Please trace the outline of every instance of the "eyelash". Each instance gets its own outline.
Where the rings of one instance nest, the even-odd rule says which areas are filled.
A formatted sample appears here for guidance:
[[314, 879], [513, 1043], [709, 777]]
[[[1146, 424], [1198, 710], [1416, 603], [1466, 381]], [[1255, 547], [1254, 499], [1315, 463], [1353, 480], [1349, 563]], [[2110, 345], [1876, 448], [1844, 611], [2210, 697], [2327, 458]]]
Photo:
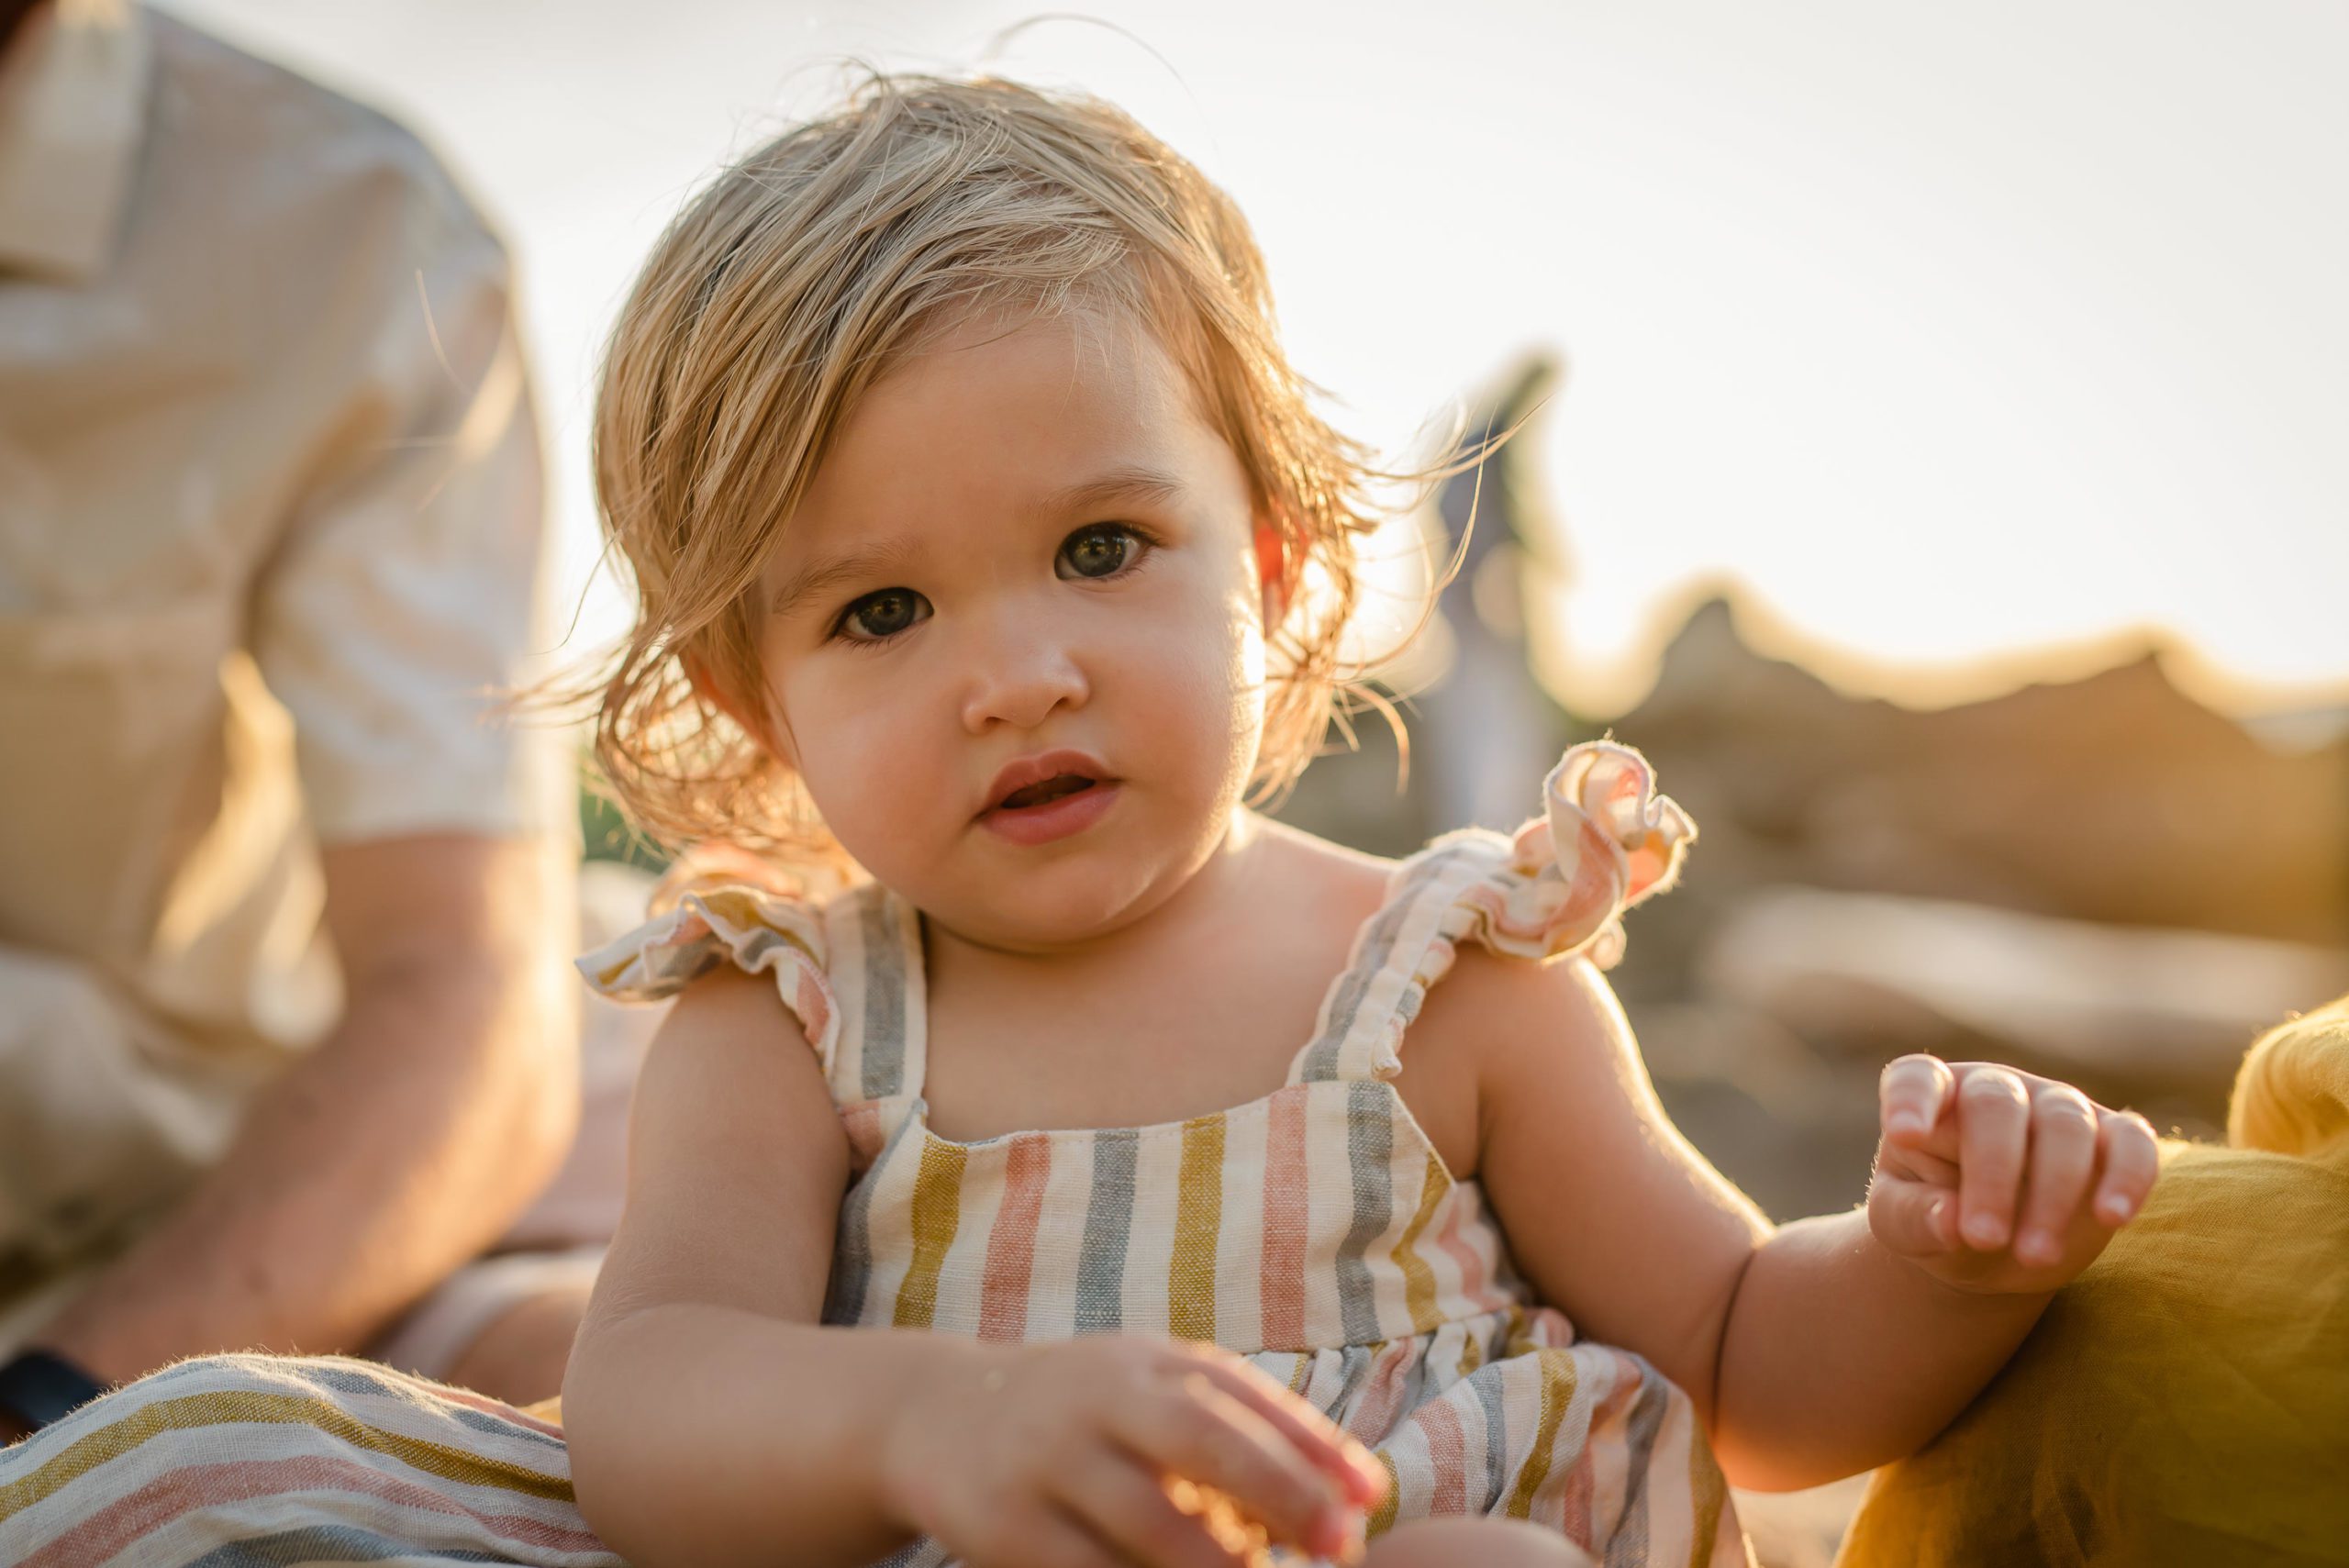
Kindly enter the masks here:
[[[1116, 571], [1097, 577], [1078, 576], [1063, 580], [1095, 583], [1116, 582], [1132, 573], [1159, 546], [1159, 541], [1147, 530], [1131, 523], [1089, 523], [1066, 535], [1054, 557], [1056, 568], [1061, 553], [1079, 539], [1108, 533], [1130, 540], [1134, 552]], [[858, 636], [850, 634], [848, 625], [863, 606], [895, 595], [908, 595], [920, 601], [924, 597], [911, 589], [894, 587], [863, 594], [845, 606], [833, 622], [826, 640], [863, 648], [887, 647], [920, 623], [919, 619], [900, 630], [879, 636]]]

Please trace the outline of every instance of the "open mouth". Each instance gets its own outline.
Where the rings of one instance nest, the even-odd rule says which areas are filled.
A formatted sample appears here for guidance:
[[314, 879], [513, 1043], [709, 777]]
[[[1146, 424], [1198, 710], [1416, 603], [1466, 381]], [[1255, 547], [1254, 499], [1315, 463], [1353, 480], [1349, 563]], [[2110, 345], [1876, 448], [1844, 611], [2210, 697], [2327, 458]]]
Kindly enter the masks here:
[[1010, 791], [996, 806], [997, 810], [1015, 811], [1046, 805], [1095, 787], [1099, 781], [1081, 775], [1064, 773]]

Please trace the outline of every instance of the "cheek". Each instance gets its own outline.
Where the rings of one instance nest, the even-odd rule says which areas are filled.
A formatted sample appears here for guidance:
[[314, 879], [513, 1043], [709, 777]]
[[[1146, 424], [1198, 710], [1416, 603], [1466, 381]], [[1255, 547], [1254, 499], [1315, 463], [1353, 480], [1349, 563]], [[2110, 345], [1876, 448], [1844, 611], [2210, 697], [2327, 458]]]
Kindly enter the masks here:
[[1135, 697], [1130, 732], [1146, 739], [1168, 766], [1177, 773], [1219, 775], [1252, 769], [1264, 710], [1265, 650], [1260, 628], [1236, 596], [1208, 591], [1127, 646], [1121, 685]]
[[936, 739], [918, 721], [918, 705], [890, 700], [877, 685], [851, 674], [844, 677], [779, 682], [780, 717], [788, 730], [793, 764], [827, 826], [851, 854], [871, 866], [867, 850], [903, 833], [907, 824], [919, 820], [919, 803], [934, 798], [943, 760], [936, 754]]

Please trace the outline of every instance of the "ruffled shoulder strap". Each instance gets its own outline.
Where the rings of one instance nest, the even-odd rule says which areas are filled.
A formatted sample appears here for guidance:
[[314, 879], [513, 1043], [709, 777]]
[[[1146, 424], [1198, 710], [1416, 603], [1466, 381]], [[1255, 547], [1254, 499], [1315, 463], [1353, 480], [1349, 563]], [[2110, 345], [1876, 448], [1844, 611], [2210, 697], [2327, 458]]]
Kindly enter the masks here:
[[1697, 828], [1687, 813], [1668, 796], [1655, 793], [1653, 769], [1636, 749], [1604, 740], [1572, 746], [1543, 783], [1543, 815], [1520, 826], [1511, 840], [1508, 864], [1501, 872], [1467, 890], [1463, 902], [1467, 919], [1461, 933], [1498, 952], [1540, 959], [1584, 951], [1601, 968], [1613, 968], [1625, 950], [1622, 912], [1675, 885]]
[[652, 1001], [674, 995], [700, 975], [728, 962], [748, 973], [772, 973], [782, 1002], [793, 1013], [829, 1077], [840, 1037], [840, 1008], [826, 973], [827, 947], [822, 912], [818, 906], [779, 886], [745, 855], [717, 864], [705, 856], [683, 863], [654, 891], [653, 916], [646, 924], [575, 961], [590, 989], [618, 1001]]
[[1639, 751], [1609, 740], [1571, 747], [1544, 782], [1544, 813], [1508, 836], [1474, 828], [1445, 835], [1396, 868], [1384, 905], [1363, 928], [1349, 966], [1326, 996], [1315, 1037], [1292, 1065], [1290, 1082], [1392, 1077], [1400, 1072], [1399, 1041], [1423, 1003], [1426, 990], [1452, 968], [1461, 940], [1476, 940], [1496, 952], [1542, 961], [1580, 952], [1604, 969], [1619, 962], [1624, 949], [1623, 911], [1675, 884], [1697, 827], [1677, 803], [1654, 792], [1653, 770]]

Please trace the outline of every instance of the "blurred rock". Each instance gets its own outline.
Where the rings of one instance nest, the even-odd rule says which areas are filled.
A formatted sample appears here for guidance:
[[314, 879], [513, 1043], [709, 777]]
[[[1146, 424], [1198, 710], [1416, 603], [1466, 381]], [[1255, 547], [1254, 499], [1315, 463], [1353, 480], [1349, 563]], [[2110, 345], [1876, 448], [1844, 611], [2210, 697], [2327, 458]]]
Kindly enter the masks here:
[[1776, 882], [1952, 899], [2114, 924], [2236, 932], [2337, 948], [2349, 944], [2349, 739], [2295, 754], [2264, 745], [2245, 726], [2193, 702], [2168, 680], [2152, 652], [2081, 681], [2030, 685], [1993, 700], [1926, 712], [1841, 695], [1797, 665], [1758, 655], [1739, 637], [1730, 604], [1716, 598], [1699, 608], [1667, 651], [1654, 692], [1613, 728], [1656, 762], [1662, 780], [1703, 825], [1703, 877], [1720, 885]]
[[2125, 1075], [2192, 1086], [2208, 1074], [2213, 1044], [2247, 1040], [2271, 1023], [2349, 988], [2349, 954], [2341, 950], [2231, 934], [2102, 925], [1948, 901], [1798, 888], [1765, 888], [1753, 893], [1731, 912], [1699, 960], [1698, 985], [1709, 995], [1754, 1006], [1811, 1039], [1887, 1041], [1907, 1034], [1965, 1030], [2009, 1042], [2072, 1077]]

